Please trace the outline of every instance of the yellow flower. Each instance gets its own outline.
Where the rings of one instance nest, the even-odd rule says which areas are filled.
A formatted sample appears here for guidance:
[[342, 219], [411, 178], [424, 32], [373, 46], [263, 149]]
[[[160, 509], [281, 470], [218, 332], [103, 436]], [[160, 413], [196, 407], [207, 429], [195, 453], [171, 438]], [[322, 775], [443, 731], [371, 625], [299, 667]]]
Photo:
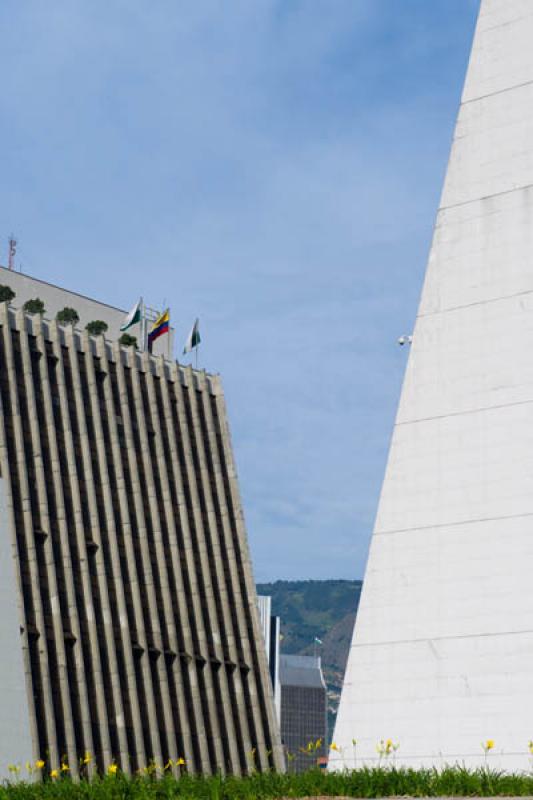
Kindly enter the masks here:
[[388, 757], [392, 752], [396, 752], [399, 747], [399, 743], [395, 744], [391, 738], [384, 740], [382, 739], [376, 746], [376, 750], [380, 757]]
[[92, 757], [91, 755], [87, 750], [83, 759], [83, 764], [86, 765], [90, 764], [92, 761]]
[[180, 757], [179, 757], [176, 762], [176, 766], [184, 766], [186, 763], [184, 758]]
[[40, 759], [35, 762], [35, 767], [38, 769], [43, 769], [45, 765], [45, 761], [41, 759]]
[[340, 750], [340, 749], [335, 742], [333, 742], [330, 744], [330, 748], [331, 750], [339, 752]]
[[108, 774], [112, 775], [116, 775], [116, 774], [118, 770], [118, 765], [114, 763], [113, 763], [108, 766]]
[[20, 773], [21, 769], [20, 765], [11, 764], [9, 765], [8, 766], [8, 771], [11, 773], [16, 774]]
[[26, 769], [29, 774], [32, 774], [34, 768], [31, 762], [27, 761], [25, 767], [26, 765]]
[[165, 763], [164, 770], [167, 770], [172, 769], [172, 768], [174, 765], [173, 761], [170, 758], [166, 764]]
[[533, 740], [530, 740], [528, 744], [529, 753], [533, 755]]
[[482, 746], [486, 753], [493, 749], [495, 744], [494, 740], [490, 739], [488, 739]]
[[50, 773], [50, 777], [53, 779], [55, 779], [59, 777], [59, 773], [57, 769], [53, 769]]
[[69, 771], [69, 767], [68, 764], [64, 763], [61, 763], [61, 772], [67, 772]]

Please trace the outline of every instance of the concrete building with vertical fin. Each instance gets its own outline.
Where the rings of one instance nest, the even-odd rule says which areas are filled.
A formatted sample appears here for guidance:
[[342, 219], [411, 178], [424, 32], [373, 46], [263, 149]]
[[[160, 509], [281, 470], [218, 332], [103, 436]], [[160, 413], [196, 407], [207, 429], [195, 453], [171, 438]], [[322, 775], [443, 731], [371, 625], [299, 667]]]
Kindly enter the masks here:
[[352, 738], [357, 740], [358, 763], [375, 763], [378, 740], [390, 738], [399, 745], [396, 762], [412, 766], [460, 762], [472, 767], [486, 762], [481, 743], [490, 739], [495, 742], [486, 759], [490, 767], [530, 770], [528, 743], [533, 737], [533, 249], [533, 4], [530, 0], [481, 0], [480, 12], [388, 460], [334, 736], [341, 753], [332, 753], [331, 766], [353, 765]]
[[[124, 347], [101, 336], [92, 337], [82, 328], [93, 318], [109, 322], [109, 338], [117, 338], [124, 312], [0, 267], [0, 281], [17, 292], [13, 307], [0, 303], [0, 645], [3, 655], [0, 665], [0, 767], [43, 757], [49, 770], [66, 760], [74, 777], [86, 752], [100, 770], [115, 762], [127, 773], [173, 760], [173, 771], [241, 773], [284, 766], [257, 606], [255, 590], [220, 378], [156, 355]], [[22, 312], [23, 301], [37, 295], [45, 300], [49, 317], [67, 304], [80, 314], [79, 329]]]

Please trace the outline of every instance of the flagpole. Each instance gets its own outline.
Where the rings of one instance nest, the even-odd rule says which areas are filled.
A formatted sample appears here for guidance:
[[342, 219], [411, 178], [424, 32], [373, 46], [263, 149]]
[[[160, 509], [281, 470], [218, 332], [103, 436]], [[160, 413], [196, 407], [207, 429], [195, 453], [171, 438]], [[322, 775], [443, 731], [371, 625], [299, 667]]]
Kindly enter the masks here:
[[197, 345], [195, 349], [196, 366], [195, 367], [197, 371], [198, 369], [198, 353], [199, 345]]
[[144, 299], [141, 296], [141, 351], [145, 351], [146, 342], [145, 331], [146, 326], [145, 309]]

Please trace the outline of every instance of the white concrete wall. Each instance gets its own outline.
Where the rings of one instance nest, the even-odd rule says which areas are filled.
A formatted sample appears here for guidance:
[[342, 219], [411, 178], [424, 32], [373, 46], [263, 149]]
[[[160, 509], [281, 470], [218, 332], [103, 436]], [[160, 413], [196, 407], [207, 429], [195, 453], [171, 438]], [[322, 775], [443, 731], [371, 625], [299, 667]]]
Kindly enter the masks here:
[[344, 753], [333, 758], [333, 766], [353, 763], [352, 738], [357, 739], [357, 759], [376, 762], [376, 743], [384, 737], [400, 743], [396, 762], [411, 765], [462, 761], [469, 765], [485, 763], [481, 743], [490, 738], [496, 742], [487, 763], [506, 769], [529, 769], [528, 741], [533, 738], [533, 45], [533, 0], [483, 0], [448, 169], [380, 501], [334, 738]]

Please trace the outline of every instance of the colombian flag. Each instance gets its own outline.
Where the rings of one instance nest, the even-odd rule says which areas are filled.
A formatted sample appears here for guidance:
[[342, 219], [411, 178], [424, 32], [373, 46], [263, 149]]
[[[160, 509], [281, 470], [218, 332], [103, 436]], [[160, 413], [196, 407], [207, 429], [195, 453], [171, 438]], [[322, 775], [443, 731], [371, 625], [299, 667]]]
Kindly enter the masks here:
[[169, 332], [169, 309], [167, 308], [155, 321], [148, 335], [148, 348], [151, 352], [153, 342], [162, 335]]

